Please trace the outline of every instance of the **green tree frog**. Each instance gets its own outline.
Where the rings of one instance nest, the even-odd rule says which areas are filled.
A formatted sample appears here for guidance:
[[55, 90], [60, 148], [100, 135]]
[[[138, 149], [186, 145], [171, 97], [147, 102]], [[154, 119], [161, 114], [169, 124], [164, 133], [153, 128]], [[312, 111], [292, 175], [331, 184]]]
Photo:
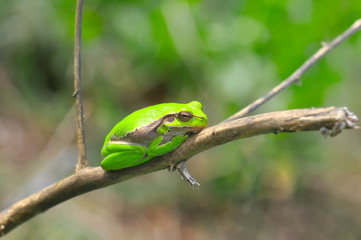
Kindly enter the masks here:
[[[202, 106], [200, 102], [195, 101], [186, 104], [174, 103], [165, 103], [147, 107], [136, 111], [132, 113], [123, 119], [117, 124], [113, 128], [105, 138], [101, 153], [104, 158], [100, 163], [102, 168], [107, 171], [112, 170], [116, 170], [136, 166], [145, 162], [157, 156], [167, 154], [176, 148], [189, 137], [190, 134], [201, 131], [207, 125], [207, 117], [201, 110]], [[178, 169], [184, 178], [189, 182], [194, 180], [195, 184], [199, 185], [188, 173], [183, 163]]]

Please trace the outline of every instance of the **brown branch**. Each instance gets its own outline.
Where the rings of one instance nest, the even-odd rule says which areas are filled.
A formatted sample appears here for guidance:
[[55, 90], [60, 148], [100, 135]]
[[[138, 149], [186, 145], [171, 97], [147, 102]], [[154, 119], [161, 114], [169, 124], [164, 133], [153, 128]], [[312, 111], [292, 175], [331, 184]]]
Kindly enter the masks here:
[[321, 48], [314, 54], [308, 59], [295, 71], [287, 78], [278, 85], [268, 92], [267, 94], [253, 102], [244, 108], [240, 111], [228, 118], [226, 121], [237, 119], [250, 113], [262, 105], [276, 95], [294, 83], [298, 82], [303, 74], [317, 62], [327, 53], [349, 37], [361, 29], [361, 18], [352, 24], [349, 28], [329, 43], [323, 43]]
[[74, 40], [74, 91], [73, 96], [75, 99], [76, 111], [77, 135], [78, 157], [78, 162], [75, 170], [77, 171], [86, 167], [87, 167], [86, 150], [85, 144], [84, 121], [83, 106], [82, 102], [81, 83], [81, 26], [82, 16], [83, 0], [77, 0], [75, 21]]
[[54, 206], [71, 198], [93, 190], [124, 181], [137, 176], [157, 171], [166, 168], [205, 150], [239, 139], [267, 133], [295, 132], [300, 131], [321, 130], [321, 134], [329, 134], [333, 136], [340, 132], [345, 128], [355, 128], [357, 117], [345, 108], [341, 108], [329, 107], [330, 108], [302, 109], [268, 113], [256, 115], [219, 124], [208, 128], [197, 134], [192, 136], [178, 148], [169, 154], [155, 158], [152, 160], [136, 167], [124, 169], [118, 171], [106, 172], [101, 167], [91, 168], [85, 168], [66, 178], [20, 201], [11, 206], [0, 215], [0, 236], [4, 235], [24, 222]]

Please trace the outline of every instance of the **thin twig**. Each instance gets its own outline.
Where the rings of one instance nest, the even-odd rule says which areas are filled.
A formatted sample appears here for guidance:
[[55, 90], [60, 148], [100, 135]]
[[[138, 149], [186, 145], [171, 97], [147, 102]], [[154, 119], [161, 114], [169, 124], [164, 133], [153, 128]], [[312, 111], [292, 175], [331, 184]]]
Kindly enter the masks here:
[[78, 158], [78, 162], [75, 170], [77, 171], [86, 167], [87, 167], [86, 151], [84, 127], [84, 119], [82, 99], [81, 86], [81, 26], [82, 16], [83, 0], [77, 0], [76, 13], [75, 19], [74, 42], [74, 91], [73, 96], [75, 99], [76, 110], [77, 134]]
[[323, 43], [321, 48], [307, 60], [294, 72], [277, 86], [270, 90], [267, 94], [253, 102], [244, 108], [240, 111], [228, 118], [226, 121], [230, 121], [239, 118], [248, 114], [252, 112], [273, 97], [283, 90], [287, 88], [294, 83], [298, 82], [303, 74], [318, 61], [327, 53], [356, 32], [361, 29], [361, 18], [352, 24], [348, 29], [329, 43]]
[[262, 134], [271, 133], [292, 132], [318, 130], [322, 130], [321, 134], [335, 135], [345, 128], [355, 128], [357, 117], [345, 108], [340, 108], [328, 107], [330, 108], [300, 109], [268, 113], [246, 117], [207, 128], [197, 134], [193, 135], [178, 148], [168, 154], [153, 159], [136, 167], [123, 169], [118, 171], [105, 172], [101, 167], [91, 168], [86, 168], [14, 204], [0, 214], [0, 237], [7, 233], [24, 222], [56, 205], [69, 199], [87, 192], [127, 180], [134, 177], [164, 169], [179, 162], [189, 158], [198, 153], [217, 146], [236, 140]]

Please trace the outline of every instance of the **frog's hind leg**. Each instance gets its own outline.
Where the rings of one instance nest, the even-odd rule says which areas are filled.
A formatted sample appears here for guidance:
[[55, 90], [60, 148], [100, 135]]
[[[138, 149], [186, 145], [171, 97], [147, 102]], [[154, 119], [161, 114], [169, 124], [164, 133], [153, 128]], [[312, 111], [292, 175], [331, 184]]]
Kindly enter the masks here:
[[131, 145], [115, 144], [111, 146], [108, 146], [108, 151], [111, 153], [105, 157], [100, 164], [103, 169], [107, 171], [112, 170], [117, 170], [129, 167], [144, 157], [146, 153], [146, 149], [144, 146], [138, 145]]

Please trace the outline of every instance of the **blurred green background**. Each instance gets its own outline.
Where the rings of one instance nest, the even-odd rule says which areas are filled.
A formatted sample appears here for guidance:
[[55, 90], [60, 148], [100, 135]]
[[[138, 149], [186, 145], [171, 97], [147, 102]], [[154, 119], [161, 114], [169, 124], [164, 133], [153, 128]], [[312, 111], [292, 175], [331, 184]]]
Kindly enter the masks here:
[[[99, 152], [105, 135], [120, 119], [136, 109], [156, 103], [201, 101], [211, 125], [218, 123], [259, 97], [289, 75], [321, 46], [322, 41], [329, 41], [341, 33], [361, 16], [360, 0], [220, 1], [177, 0], [149, 1], [110, 1], [89, 0], [84, 3], [82, 34], [82, 83], [85, 108], [87, 152], [90, 166], [98, 166], [101, 159]], [[315, 132], [258, 136], [238, 141], [206, 151], [192, 158], [187, 164], [191, 173], [201, 184], [200, 190], [193, 190], [175, 173], [163, 171], [140, 177], [72, 199], [25, 223], [4, 238], [13, 239], [225, 239], [361, 239], [361, 132], [345, 131], [335, 138], [326, 138]], [[16, 0], [12, 1], [0, 0], [0, 209], [4, 209], [13, 203], [71, 174], [76, 163], [75, 122], [72, 93], [73, 35], [75, 8], [75, 0]], [[361, 33], [359, 32], [330, 53], [301, 78], [302, 86], [294, 85], [259, 109], [257, 113], [296, 108], [346, 106], [361, 117]]]

